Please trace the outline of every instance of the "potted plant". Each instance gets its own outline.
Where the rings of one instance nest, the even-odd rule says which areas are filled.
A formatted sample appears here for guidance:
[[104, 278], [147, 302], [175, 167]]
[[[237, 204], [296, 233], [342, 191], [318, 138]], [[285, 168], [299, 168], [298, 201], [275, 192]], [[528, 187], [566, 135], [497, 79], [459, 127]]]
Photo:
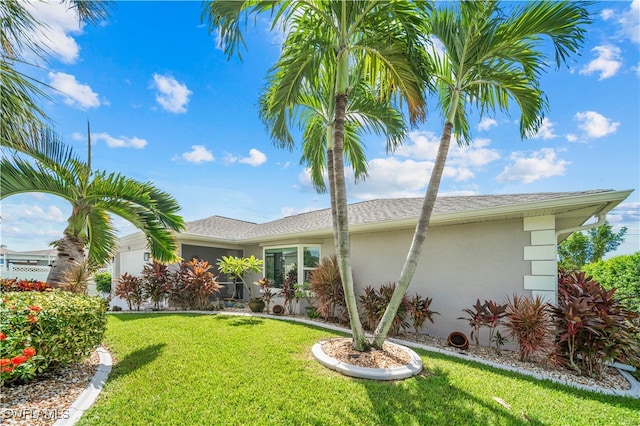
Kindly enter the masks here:
[[244, 287], [251, 296], [249, 303], [249, 306], [252, 312], [262, 312], [264, 309], [265, 303], [262, 297], [256, 297], [253, 284], [248, 284], [244, 277], [245, 273], [261, 273], [264, 261], [256, 258], [253, 254], [249, 257], [223, 256], [222, 259], [219, 259], [217, 264], [221, 273], [234, 276], [242, 282]]

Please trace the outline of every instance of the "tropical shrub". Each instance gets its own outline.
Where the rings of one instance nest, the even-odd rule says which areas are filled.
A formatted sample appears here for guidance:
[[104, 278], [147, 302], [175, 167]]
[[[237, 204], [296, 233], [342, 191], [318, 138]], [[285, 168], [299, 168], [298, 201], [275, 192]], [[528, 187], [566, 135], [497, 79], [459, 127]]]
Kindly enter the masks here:
[[271, 282], [268, 278], [264, 277], [255, 283], [258, 284], [260, 288], [260, 292], [265, 303], [266, 311], [268, 315], [270, 312], [270, 305], [272, 298], [278, 294], [271, 287]]
[[142, 285], [143, 297], [152, 301], [154, 305], [154, 309], [159, 310], [160, 308], [160, 302], [170, 294], [172, 281], [166, 264], [165, 265], [154, 260], [153, 261], [143, 266], [142, 277]]
[[86, 260], [82, 262], [73, 261], [62, 274], [62, 280], [61, 278], [60, 288], [66, 291], [85, 295], [88, 294], [88, 287], [92, 277], [93, 271], [89, 262]]
[[[363, 326], [367, 329], [371, 331], [375, 330], [384, 313], [390, 301], [396, 286], [396, 283], [386, 283], [377, 290], [370, 286], [364, 287], [364, 294], [359, 296], [363, 318]], [[410, 308], [410, 302], [407, 296], [405, 295], [395, 316], [390, 331], [390, 335], [398, 335], [401, 328], [405, 329], [410, 327], [407, 318]]]
[[636, 366], [640, 365], [640, 343], [637, 338], [638, 328], [637, 323], [639, 315], [624, 308], [614, 296], [616, 289], [606, 290], [598, 283], [594, 281], [583, 272], [572, 272], [560, 271], [558, 283], [558, 304], [552, 308], [553, 318], [557, 333], [553, 359], [562, 365], [572, 369], [580, 374], [592, 377], [600, 377], [606, 362], [617, 360]]
[[427, 320], [434, 324], [433, 315], [439, 315], [439, 313], [429, 309], [433, 299], [428, 297], [424, 298], [417, 293], [409, 300], [409, 311], [412, 318], [412, 324], [415, 334], [419, 334], [424, 325]]
[[220, 287], [214, 275], [210, 270], [214, 267], [206, 261], [195, 259], [188, 262], [184, 261], [181, 263], [179, 271], [175, 274], [175, 280], [171, 288], [170, 297], [185, 309], [205, 310], [210, 303], [209, 298], [219, 291]]
[[343, 290], [337, 258], [334, 254], [332, 257], [324, 257], [318, 265], [311, 272], [309, 278], [309, 282], [311, 289], [316, 297], [316, 309], [319, 315], [326, 320], [336, 318], [336, 310], [345, 306], [344, 290]]
[[640, 251], [633, 254], [618, 256], [608, 259], [585, 265], [582, 270], [595, 281], [601, 284], [604, 288], [608, 290], [613, 288], [617, 289], [615, 296], [625, 307], [640, 314]]
[[472, 309], [462, 309], [469, 315], [466, 317], [459, 317], [458, 319], [467, 320], [472, 330], [470, 336], [479, 346], [479, 335], [481, 327], [487, 327], [489, 330], [489, 340], [490, 344], [495, 342], [497, 350], [506, 341], [497, 330], [501, 323], [508, 305], [504, 304], [498, 304], [491, 300], [485, 300], [482, 305], [478, 298]]
[[361, 308], [362, 316], [361, 320], [365, 329], [372, 331], [376, 329], [380, 316], [380, 298], [377, 290], [371, 286], [366, 286], [363, 290], [363, 294], [359, 296], [359, 300]]
[[38, 374], [74, 362], [79, 362], [91, 353], [101, 342], [106, 328], [106, 307], [101, 299], [62, 291], [40, 293], [36, 292], [15, 292], [3, 294], [0, 310], [0, 362], [2, 366], [2, 380], [4, 384], [21, 383], [33, 379]]
[[107, 272], [103, 272], [94, 274], [94, 278], [96, 285], [96, 291], [103, 293], [111, 293], [112, 287], [112, 277], [111, 273]]
[[142, 278], [125, 273], [118, 278], [115, 291], [115, 295], [127, 301], [129, 310], [133, 310], [134, 306], [138, 310], [140, 310], [140, 306], [143, 300]]
[[472, 330], [470, 335], [471, 339], [475, 341], [476, 345], [479, 345], [479, 333], [480, 329], [485, 323], [486, 318], [487, 314], [487, 308], [486, 304], [481, 304], [478, 298], [476, 304], [470, 309], [464, 309], [463, 311], [469, 315], [466, 317], [460, 317], [457, 319], [467, 320]]
[[1, 289], [2, 293], [11, 292], [36, 291], [40, 292], [47, 291], [51, 291], [54, 289], [44, 282], [35, 280], [28, 280], [22, 279], [12, 278], [10, 279], [3, 279], [0, 281]]
[[552, 323], [548, 304], [544, 303], [538, 295], [535, 299], [530, 296], [525, 296], [513, 295], [513, 297], [507, 299], [505, 320], [503, 324], [508, 331], [507, 338], [515, 338], [518, 344], [520, 359], [522, 361], [530, 361], [533, 354], [543, 354], [552, 348]]
[[296, 298], [297, 272], [298, 274], [297, 265], [293, 264], [292, 263], [286, 272], [281, 289], [280, 293], [278, 295], [284, 298], [284, 304], [289, 314], [293, 314], [294, 308], [294, 302]]

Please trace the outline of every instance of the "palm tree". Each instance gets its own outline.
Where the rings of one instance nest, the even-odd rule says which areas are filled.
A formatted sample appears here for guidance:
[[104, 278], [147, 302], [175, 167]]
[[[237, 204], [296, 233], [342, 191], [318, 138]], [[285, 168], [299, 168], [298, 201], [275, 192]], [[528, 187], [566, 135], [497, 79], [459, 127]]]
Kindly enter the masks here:
[[280, 23], [288, 33], [281, 57], [274, 69], [277, 83], [271, 98], [274, 102], [270, 107], [274, 117], [278, 117], [276, 132], [281, 134], [287, 117], [293, 115], [291, 110], [301, 101], [301, 93], [306, 87], [316, 90], [324, 79], [334, 75], [332, 88], [333, 94], [333, 147], [328, 138], [327, 151], [328, 167], [335, 242], [353, 338], [353, 348], [360, 351], [368, 349], [369, 345], [358, 316], [350, 259], [346, 188], [344, 175], [345, 123], [351, 93], [357, 82], [362, 81], [375, 90], [375, 95], [384, 100], [397, 99], [405, 101], [412, 125], [425, 117], [424, 84], [425, 80], [422, 56], [426, 42], [425, 13], [428, 3], [421, 1], [323, 1], [247, 1], [241, 2], [211, 1], [202, 15], [208, 17], [210, 31], [218, 31], [225, 50], [230, 57], [245, 43], [239, 28], [243, 20], [254, 14], [270, 10], [273, 14], [273, 26]]
[[[279, 93], [278, 89], [285, 74], [279, 63], [272, 68], [278, 71], [270, 75], [267, 86], [260, 99], [260, 115], [271, 134], [272, 140], [281, 148], [293, 149], [294, 140], [290, 132], [289, 127], [298, 126], [303, 130], [302, 138], [303, 142], [301, 163], [308, 166], [312, 183], [319, 194], [326, 192], [325, 176], [328, 166], [327, 153], [331, 153], [333, 149], [335, 102], [334, 92], [335, 78], [330, 68], [324, 67], [317, 87], [312, 87], [308, 81], [304, 81], [297, 101], [293, 101], [290, 109], [281, 109], [281, 104], [288, 102], [278, 98]], [[364, 131], [386, 136], [386, 147], [388, 152], [393, 152], [406, 136], [407, 129], [401, 111], [388, 102], [375, 96], [365, 81], [356, 81], [351, 91], [345, 115], [345, 126], [344, 149], [348, 163], [352, 166], [356, 183], [366, 178], [368, 170], [362, 139]], [[283, 56], [287, 56], [285, 44]]]
[[[108, 262], [117, 250], [117, 239], [109, 213], [117, 215], [129, 221], [145, 234], [153, 259], [162, 262], [173, 262], [179, 260], [176, 251], [177, 247], [172, 231], [184, 230], [183, 218], [177, 214], [179, 206], [172, 196], [158, 189], [150, 182], [143, 183], [117, 174], [91, 170], [91, 144], [89, 136], [89, 160], [84, 162], [77, 158], [71, 149], [63, 144], [51, 130], [45, 130], [26, 144], [22, 143], [20, 151], [10, 150], [4, 147], [0, 167], [2, 171], [0, 178], [0, 200], [16, 194], [31, 192], [49, 193], [63, 198], [71, 204], [72, 211], [61, 239], [56, 242], [57, 258], [47, 278], [49, 284], [60, 286], [68, 272], [87, 260], [93, 269]], [[89, 249], [85, 257], [85, 248]]]
[[584, 5], [576, 2], [548, 2], [518, 3], [505, 10], [495, 1], [463, 1], [456, 7], [448, 4], [434, 11], [430, 17], [431, 33], [444, 47], [443, 53], [432, 49], [430, 57], [441, 110], [444, 116], [444, 126], [435, 163], [426, 192], [413, 240], [398, 283], [398, 288], [376, 330], [373, 345], [380, 348], [391, 326], [392, 321], [416, 269], [435, 203], [453, 132], [460, 144], [469, 144], [471, 139], [468, 118], [468, 106], [474, 106], [483, 114], [498, 109], [508, 113], [510, 101], [515, 101], [520, 109], [520, 132], [522, 139], [532, 135], [539, 129], [548, 107], [547, 100], [538, 80], [546, 67], [547, 59], [540, 49], [546, 35], [555, 49], [555, 60], [558, 67], [572, 54], [578, 53], [584, 38], [585, 26], [590, 23], [589, 14]]
[[[0, 23], [2, 31], [0, 33], [0, 86], [2, 102], [0, 102], [0, 143], [4, 146], [16, 146], [38, 135], [48, 118], [39, 105], [38, 98], [48, 98], [41, 87], [45, 84], [16, 69], [16, 64], [29, 67], [35, 67], [23, 59], [26, 52], [30, 52], [39, 58], [44, 58], [47, 53], [44, 47], [36, 43], [31, 35], [44, 25], [35, 19], [26, 6], [29, 3], [19, 0], [2, 0], [0, 4]], [[95, 1], [65, 0], [69, 8], [75, 9], [78, 19], [87, 22], [95, 23], [108, 16], [109, 1]]]

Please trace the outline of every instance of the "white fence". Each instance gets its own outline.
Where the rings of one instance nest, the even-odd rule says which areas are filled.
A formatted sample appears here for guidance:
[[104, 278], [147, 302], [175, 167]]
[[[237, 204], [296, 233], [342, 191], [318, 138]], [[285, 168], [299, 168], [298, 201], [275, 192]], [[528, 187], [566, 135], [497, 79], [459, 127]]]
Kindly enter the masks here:
[[19, 265], [9, 264], [7, 269], [0, 270], [0, 277], [9, 279], [13, 278], [31, 280], [46, 281], [48, 275], [50, 270], [50, 267], [46, 265]]
[[[7, 268], [0, 269], [0, 278], [10, 279], [15, 278], [21, 280], [35, 280], [43, 282], [46, 282], [50, 270], [50, 266], [44, 265], [15, 265], [10, 263]], [[93, 280], [89, 284], [88, 291], [90, 295], [97, 295], [95, 283]], [[101, 268], [95, 272], [100, 273], [107, 272], [113, 275], [112, 268], [113, 267], [109, 266], [104, 268]]]

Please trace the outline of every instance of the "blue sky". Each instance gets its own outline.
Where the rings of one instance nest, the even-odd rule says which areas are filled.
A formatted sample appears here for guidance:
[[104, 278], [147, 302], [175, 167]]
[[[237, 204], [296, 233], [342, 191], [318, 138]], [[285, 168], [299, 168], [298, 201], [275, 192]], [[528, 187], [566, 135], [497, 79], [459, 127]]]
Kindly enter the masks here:
[[[109, 18], [98, 25], [79, 25], [74, 14], [56, 1], [34, 4], [34, 14], [49, 26], [46, 36], [41, 32], [32, 37], [46, 41], [53, 53], [41, 70], [29, 69], [29, 73], [49, 85], [50, 101], [43, 101], [43, 107], [54, 121], [57, 133], [81, 155], [86, 155], [87, 119], [92, 124], [92, 167], [153, 183], [177, 198], [186, 221], [218, 215], [259, 223], [306, 211], [329, 207], [328, 195], [315, 193], [303, 167], [299, 165], [300, 145], [291, 152], [274, 148], [258, 116], [256, 104], [267, 72], [278, 56], [283, 34], [270, 32], [265, 20], [246, 30], [247, 46], [241, 62], [237, 57], [227, 61], [215, 36], [200, 22], [201, 2], [116, 2]], [[635, 189], [634, 193], [608, 217], [612, 225], [629, 227], [625, 243], [615, 254], [640, 251], [640, 0], [629, 2], [601, 2], [593, 6], [594, 20], [581, 55], [557, 71], [552, 63], [542, 83], [551, 106], [543, 127], [536, 137], [521, 141], [518, 131], [518, 111], [472, 119], [473, 143], [468, 147], [451, 149], [440, 193], [446, 195], [494, 194], [603, 189]], [[423, 195], [435, 155], [443, 122], [431, 99], [427, 121], [414, 129], [395, 155], [386, 155], [382, 138], [373, 136], [365, 138], [371, 176], [363, 183], [348, 186], [349, 201]], [[41, 193], [9, 197], [2, 202], [1, 244], [18, 251], [46, 249], [50, 242], [61, 237], [71, 207], [62, 200]], [[113, 219], [122, 236], [136, 230], [118, 218]]]

